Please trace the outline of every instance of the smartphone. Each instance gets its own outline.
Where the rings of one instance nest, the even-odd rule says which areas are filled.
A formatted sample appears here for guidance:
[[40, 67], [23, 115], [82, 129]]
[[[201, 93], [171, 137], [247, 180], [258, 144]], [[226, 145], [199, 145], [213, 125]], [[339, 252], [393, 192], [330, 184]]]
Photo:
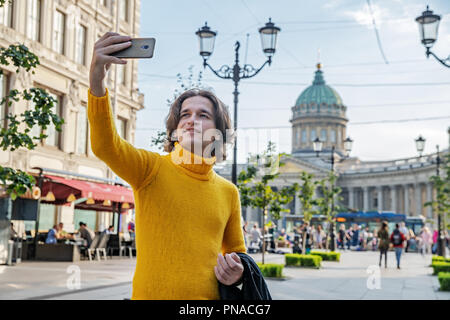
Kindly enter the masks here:
[[152, 58], [153, 56], [155, 44], [155, 38], [132, 38], [130, 41], [132, 42], [131, 46], [123, 50], [118, 51], [111, 54], [110, 55], [115, 57], [128, 59], [147, 58]]

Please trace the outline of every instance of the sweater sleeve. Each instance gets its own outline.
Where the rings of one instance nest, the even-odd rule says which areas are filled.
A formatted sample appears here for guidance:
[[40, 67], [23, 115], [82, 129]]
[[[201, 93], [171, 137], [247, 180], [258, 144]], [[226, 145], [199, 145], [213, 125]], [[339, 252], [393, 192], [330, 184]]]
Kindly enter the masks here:
[[110, 102], [109, 93], [107, 89], [105, 96], [101, 97], [94, 96], [89, 89], [88, 94], [88, 118], [90, 126], [91, 136], [90, 142], [93, 153], [100, 159], [106, 163], [117, 175], [127, 182], [136, 190], [152, 181], [157, 172], [161, 156], [158, 153], [136, 148], [128, 142], [120, 137], [117, 132], [113, 118]]
[[234, 185], [233, 192], [233, 209], [230, 216], [225, 229], [222, 245], [222, 254], [236, 252], [246, 253], [246, 249], [244, 240], [243, 229], [241, 223], [241, 206], [239, 193], [238, 189]]

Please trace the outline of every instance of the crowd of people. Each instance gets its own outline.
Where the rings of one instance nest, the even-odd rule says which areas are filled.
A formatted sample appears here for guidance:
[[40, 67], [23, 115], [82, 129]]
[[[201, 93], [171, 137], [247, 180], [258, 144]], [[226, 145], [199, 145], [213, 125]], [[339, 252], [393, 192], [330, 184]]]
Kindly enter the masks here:
[[[437, 249], [438, 230], [431, 232], [428, 226], [423, 226], [418, 234], [415, 234], [413, 230], [407, 228], [404, 222], [397, 224], [395, 229], [390, 231], [387, 222], [382, 222], [379, 229], [360, 225], [354, 224], [346, 228], [345, 224], [339, 224], [335, 234], [337, 248], [343, 250], [370, 251], [375, 251], [380, 250], [384, 255], [391, 246], [396, 250], [401, 246], [394, 243], [394, 239], [390, 236], [396, 236], [398, 231], [403, 239], [401, 245], [402, 252], [418, 252], [422, 254], [435, 254]], [[301, 252], [303, 247], [303, 238], [306, 241], [305, 246], [307, 253], [312, 249], [326, 249], [327, 235], [322, 224], [310, 225], [308, 222], [293, 228], [293, 234], [289, 235], [284, 228], [277, 231], [275, 224], [265, 227], [266, 241], [266, 250], [271, 249], [276, 241], [281, 241], [285, 243], [295, 251]], [[243, 226], [247, 248], [262, 250], [262, 230], [256, 222], [250, 231], [248, 228], [248, 221]], [[446, 242], [447, 248], [449, 244], [448, 232], [445, 232]], [[328, 239], [330, 242], [330, 235]]]

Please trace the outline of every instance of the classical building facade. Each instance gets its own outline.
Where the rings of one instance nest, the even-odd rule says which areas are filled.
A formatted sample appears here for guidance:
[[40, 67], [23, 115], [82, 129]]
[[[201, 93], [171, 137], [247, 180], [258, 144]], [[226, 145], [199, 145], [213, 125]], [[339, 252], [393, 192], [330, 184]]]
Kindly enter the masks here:
[[[301, 184], [299, 173], [303, 171], [314, 174], [316, 180], [324, 179], [331, 172], [331, 149], [335, 147], [335, 164], [334, 169], [338, 176], [337, 185], [341, 187], [343, 200], [340, 205], [350, 211], [385, 211], [405, 214], [409, 216], [422, 217], [432, 225], [437, 217], [430, 207], [424, 207], [425, 202], [435, 199], [435, 191], [429, 179], [436, 174], [437, 153], [419, 157], [382, 161], [363, 161], [355, 157], [348, 157], [344, 145], [346, 137], [346, 125], [349, 121], [346, 116], [347, 108], [339, 94], [331, 87], [325, 83], [323, 71], [318, 63], [313, 83], [301, 93], [292, 109], [292, 148], [291, 157], [284, 158], [285, 166], [279, 168], [280, 175], [270, 186], [277, 188], [289, 185], [295, 182]], [[289, 218], [300, 217], [303, 213], [297, 196], [287, 207], [291, 210], [279, 224], [285, 226], [289, 230], [294, 220]], [[253, 208], [243, 208], [244, 218], [248, 221], [261, 223], [261, 211]], [[318, 137], [323, 144], [319, 158], [313, 148], [313, 142]], [[220, 174], [230, 179], [229, 168], [225, 167], [219, 170]], [[444, 146], [441, 157], [448, 152], [448, 147]], [[238, 165], [238, 172], [247, 166]], [[320, 190], [315, 193], [320, 196]]]
[[[0, 46], [7, 47], [11, 44], [23, 43], [39, 58], [40, 64], [33, 74], [22, 71], [17, 74], [13, 65], [1, 66], [3, 73], [1, 80], [1, 94], [5, 95], [11, 88], [20, 90], [36, 87], [44, 88], [58, 100], [55, 111], [65, 122], [60, 133], [50, 126], [46, 132], [48, 138], [33, 151], [22, 148], [13, 152], [0, 151], [0, 165], [35, 173], [34, 167], [47, 168], [64, 172], [107, 179], [115, 178], [105, 164], [95, 157], [90, 149], [89, 128], [86, 109], [89, 84], [89, 69], [94, 44], [105, 32], [114, 31], [134, 37], [139, 36], [140, 18], [140, 0], [22, 0], [13, 2], [0, 9]], [[117, 93], [114, 89], [114, 66], [108, 74], [107, 83], [112, 101], [117, 94], [116, 127], [120, 135], [131, 143], [135, 140], [136, 112], [144, 108], [144, 96], [138, 91], [137, 72], [137, 60], [130, 60], [127, 65], [118, 67]], [[46, 204], [41, 209], [44, 230], [52, 223], [64, 222], [68, 232], [75, 229], [74, 213], [79, 215], [78, 220], [86, 219], [96, 225], [88, 225], [93, 229], [108, 226], [111, 222], [111, 214], [101, 212], [88, 214], [75, 210], [73, 206], [53, 206]], [[4, 107], [0, 109], [3, 120], [9, 111], [17, 115], [34, 106], [26, 101], [14, 102], [8, 109]], [[39, 128], [35, 127], [33, 133], [39, 134]], [[4, 119], [0, 126], [7, 126]]]

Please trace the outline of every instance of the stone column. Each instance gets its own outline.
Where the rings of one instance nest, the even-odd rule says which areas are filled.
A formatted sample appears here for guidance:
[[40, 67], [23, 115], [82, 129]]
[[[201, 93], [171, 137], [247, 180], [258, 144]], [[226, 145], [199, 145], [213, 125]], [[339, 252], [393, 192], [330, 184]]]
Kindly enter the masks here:
[[300, 193], [300, 191], [297, 191], [295, 194], [295, 199], [294, 199], [295, 201], [294, 214], [300, 214], [300, 205], [301, 205], [299, 197], [298, 197]]
[[[433, 186], [432, 183], [427, 183], [426, 186], [426, 201], [429, 202], [433, 200], [432, 197]], [[433, 215], [433, 211], [431, 206], [427, 206], [426, 209], [426, 214], [427, 218], [432, 219]]]
[[409, 185], [405, 185], [403, 186], [404, 190], [404, 207], [405, 213], [408, 217], [410, 214], [409, 197]]
[[391, 186], [390, 187], [391, 197], [391, 201], [390, 208], [392, 212], [396, 213], [397, 209], [397, 196], [396, 187], [397, 186], [393, 185]]
[[363, 187], [363, 211], [365, 212], [369, 211], [369, 187]]
[[377, 209], [379, 212], [383, 211], [383, 188], [382, 186], [378, 186], [377, 189]]
[[414, 185], [415, 193], [415, 215], [421, 215], [422, 211], [422, 200], [421, 185], [422, 184], [418, 183]]
[[355, 201], [354, 196], [355, 188], [351, 187], [348, 188], [349, 200], [348, 204], [349, 208], [350, 208], [354, 209], [355, 207]]

